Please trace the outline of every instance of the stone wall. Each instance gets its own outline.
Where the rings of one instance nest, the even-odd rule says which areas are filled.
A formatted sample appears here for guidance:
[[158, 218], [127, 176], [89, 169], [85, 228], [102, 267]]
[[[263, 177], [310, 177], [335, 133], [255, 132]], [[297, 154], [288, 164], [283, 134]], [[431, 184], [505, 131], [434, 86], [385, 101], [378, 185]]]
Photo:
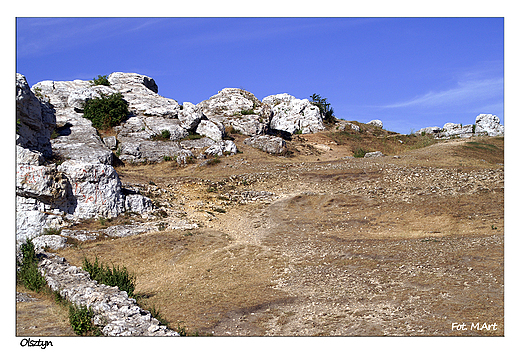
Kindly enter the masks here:
[[137, 305], [135, 299], [128, 297], [127, 293], [117, 288], [98, 283], [90, 278], [89, 274], [78, 267], [69, 265], [63, 258], [51, 253], [42, 252], [43, 258], [39, 263], [40, 272], [45, 276], [47, 283], [53, 291], [59, 291], [61, 296], [78, 306], [84, 305], [93, 310], [94, 314], [94, 324], [101, 327], [102, 333], [106, 336], [179, 336], [178, 333], [160, 324], [158, 320], [153, 318], [150, 312], [142, 309]]

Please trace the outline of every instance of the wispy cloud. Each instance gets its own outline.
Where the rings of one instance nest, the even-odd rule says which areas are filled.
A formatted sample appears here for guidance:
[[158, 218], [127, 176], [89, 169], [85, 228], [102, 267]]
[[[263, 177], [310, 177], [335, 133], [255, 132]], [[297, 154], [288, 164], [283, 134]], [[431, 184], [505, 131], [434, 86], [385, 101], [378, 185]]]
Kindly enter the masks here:
[[484, 100], [503, 96], [503, 86], [504, 82], [502, 77], [492, 78], [459, 82], [457, 87], [447, 89], [443, 91], [431, 91], [427, 93], [409, 100], [384, 106], [381, 108], [421, 107], [439, 107], [449, 105], [460, 105], [472, 103]]
[[67, 50], [71, 48], [93, 43], [99, 40], [122, 35], [140, 30], [153, 25], [162, 20], [157, 18], [142, 19], [120, 18], [21, 18], [17, 20], [17, 55], [21, 57], [31, 55], [46, 54], [55, 53]]

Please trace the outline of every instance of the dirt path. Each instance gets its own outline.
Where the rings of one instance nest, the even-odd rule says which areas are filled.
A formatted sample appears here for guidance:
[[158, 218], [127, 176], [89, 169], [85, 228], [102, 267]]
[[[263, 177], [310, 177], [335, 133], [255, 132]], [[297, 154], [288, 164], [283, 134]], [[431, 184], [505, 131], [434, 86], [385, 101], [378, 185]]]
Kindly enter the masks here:
[[[179, 169], [167, 164], [123, 167], [118, 170], [124, 184], [137, 187], [163, 208], [168, 216], [153, 222], [167, 224], [175, 218], [198, 224], [199, 228], [187, 231], [173, 229], [118, 239], [87, 242], [60, 252], [71, 264], [80, 265], [83, 256], [98, 257], [103, 261], [123, 264], [138, 276], [137, 290], [174, 326], [181, 320], [190, 330], [222, 336], [362, 336], [377, 335], [400, 336], [501, 336], [504, 332], [504, 280], [503, 276], [504, 216], [504, 176], [503, 159], [489, 143], [503, 145], [503, 140], [471, 140], [470, 150], [464, 140], [443, 143], [393, 156], [370, 159], [351, 159], [345, 146], [335, 147], [324, 135], [307, 136], [297, 147], [302, 153], [291, 158], [271, 156], [236, 142], [243, 154], [223, 158], [220, 164], [209, 167], [190, 166]], [[453, 323], [475, 324], [470, 331], [452, 330]], [[318, 143], [323, 152], [307, 146]]]

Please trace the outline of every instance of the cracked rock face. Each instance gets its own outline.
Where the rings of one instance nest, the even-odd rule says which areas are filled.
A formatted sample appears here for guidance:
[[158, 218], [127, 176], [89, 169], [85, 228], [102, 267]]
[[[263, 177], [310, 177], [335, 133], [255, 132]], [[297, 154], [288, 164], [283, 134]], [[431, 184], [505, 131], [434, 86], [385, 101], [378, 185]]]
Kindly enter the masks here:
[[29, 87], [25, 77], [17, 73], [16, 76], [16, 109], [17, 129], [16, 144], [25, 148], [41, 152], [45, 157], [49, 157], [53, 154], [50, 142], [51, 133], [54, 131], [56, 124], [56, 119], [53, 114], [52, 109], [46, 102], [42, 101], [33, 93]]
[[271, 107], [273, 114], [270, 124], [270, 129], [284, 131], [292, 134], [299, 132], [302, 134], [315, 133], [325, 129], [321, 115], [318, 107], [314, 105], [307, 99], [298, 99], [288, 94], [284, 93], [265, 97], [262, 102]]
[[266, 133], [271, 115], [271, 110], [269, 106], [262, 103], [251, 92], [236, 88], [225, 88], [207, 100], [200, 102], [197, 106], [210, 121], [219, 123], [225, 126], [230, 126], [240, 133], [247, 135], [254, 135]]

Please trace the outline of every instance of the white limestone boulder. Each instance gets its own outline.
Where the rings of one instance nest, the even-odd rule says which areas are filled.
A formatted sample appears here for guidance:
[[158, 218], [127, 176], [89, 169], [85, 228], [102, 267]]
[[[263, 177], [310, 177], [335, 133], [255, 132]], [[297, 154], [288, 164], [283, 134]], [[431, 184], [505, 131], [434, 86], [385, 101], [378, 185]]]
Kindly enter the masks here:
[[273, 113], [270, 123], [270, 129], [287, 132], [291, 134], [298, 133], [305, 134], [318, 132], [325, 129], [322, 117], [318, 107], [314, 105], [307, 99], [298, 99], [286, 93], [264, 97], [262, 103], [270, 106]]

